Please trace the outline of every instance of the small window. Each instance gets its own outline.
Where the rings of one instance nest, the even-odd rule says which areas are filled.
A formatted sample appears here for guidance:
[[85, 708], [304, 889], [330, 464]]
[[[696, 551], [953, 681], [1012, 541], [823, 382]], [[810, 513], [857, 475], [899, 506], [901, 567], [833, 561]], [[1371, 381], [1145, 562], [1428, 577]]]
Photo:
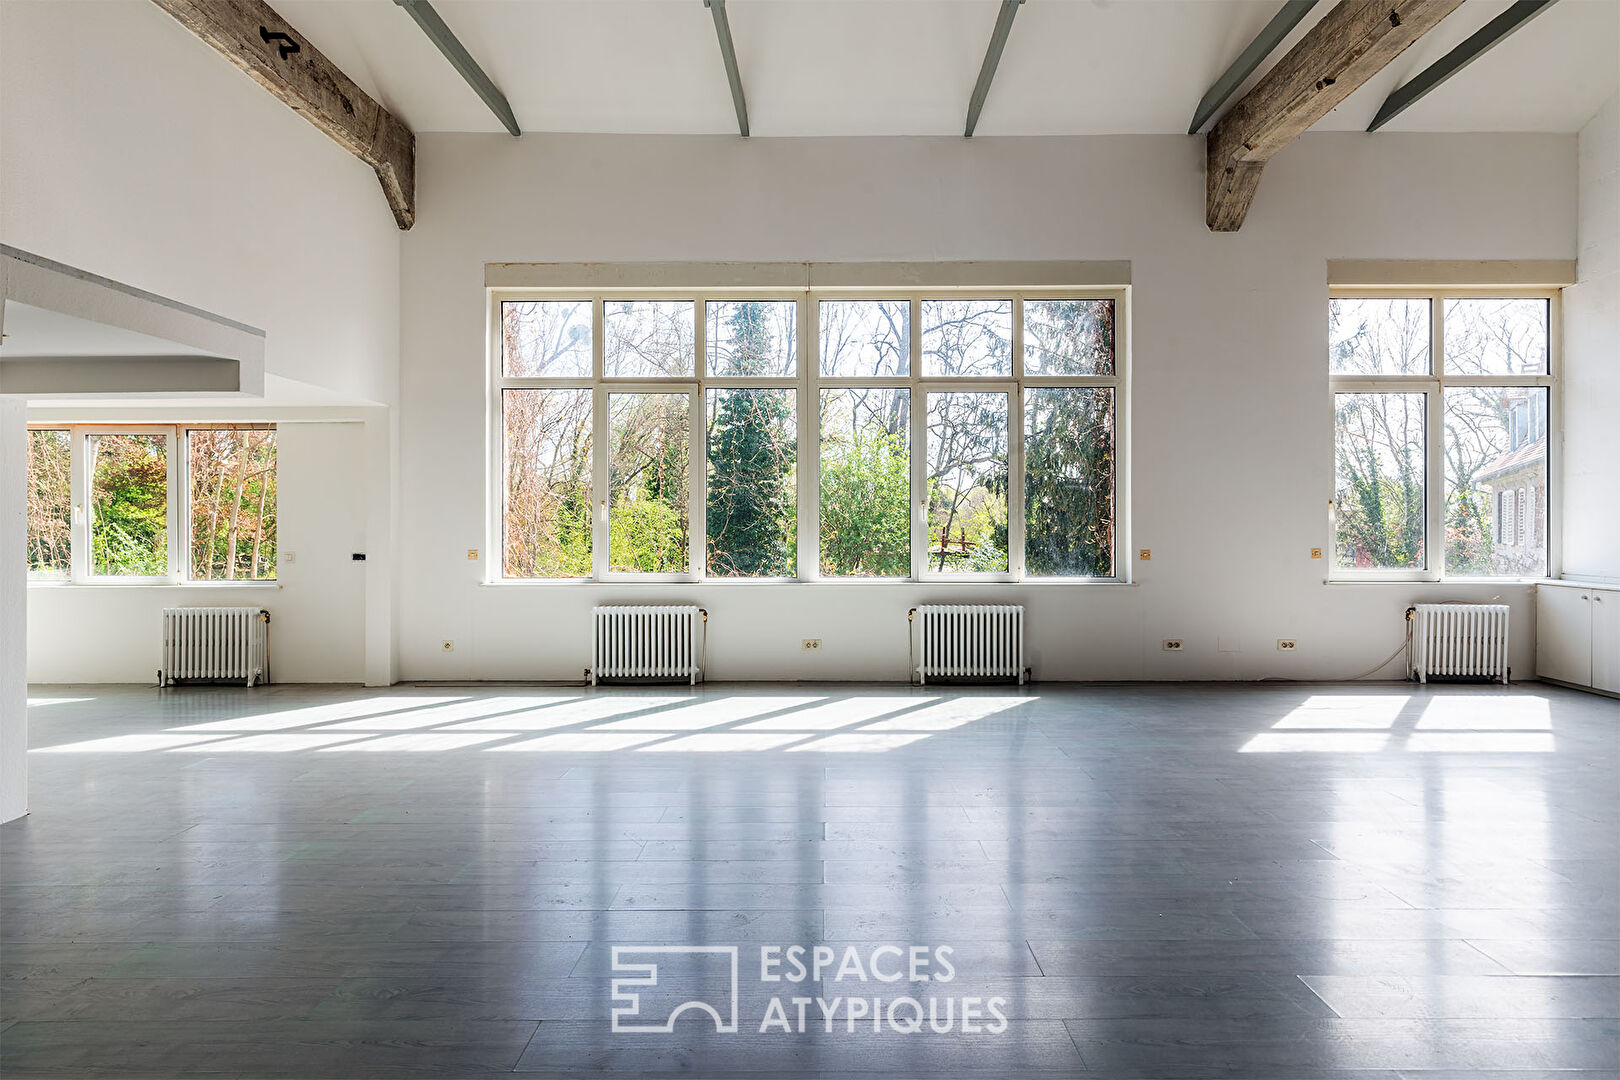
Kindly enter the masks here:
[[820, 396], [820, 505], [821, 573], [830, 577], [908, 577], [911, 571], [910, 390], [903, 388], [861, 387], [823, 390]]
[[520, 301], [503, 303], [501, 324], [503, 369], [506, 376], [516, 378], [590, 377], [593, 371], [592, 302], [583, 301]]
[[1110, 387], [1039, 387], [1026, 390], [1024, 429], [1025, 544], [1029, 575], [1112, 577], [1114, 533], [1114, 390]]
[[921, 302], [922, 363], [924, 376], [974, 377], [1011, 375], [1012, 305], [1011, 300], [925, 300]]
[[709, 301], [706, 305], [706, 374], [713, 376], [757, 376], [792, 377], [796, 370], [797, 338], [795, 301]]
[[1431, 333], [1430, 322], [1431, 301], [1426, 298], [1334, 298], [1329, 303], [1329, 343], [1332, 375], [1424, 375], [1430, 372]]
[[273, 580], [276, 576], [276, 432], [260, 428], [213, 428], [187, 430], [191, 525], [190, 576], [192, 580]]
[[676, 574], [688, 571], [690, 531], [689, 494], [690, 395], [686, 393], [613, 393], [609, 395], [610, 432], [609, 569], [616, 572]]
[[1024, 305], [1024, 374], [1032, 376], [1114, 375], [1114, 301], [1107, 299], [1026, 301]]
[[706, 498], [707, 574], [717, 577], [793, 577], [797, 572], [796, 443], [793, 389], [709, 389], [707, 396], [707, 494]]
[[1486, 376], [1542, 375], [1548, 373], [1549, 329], [1549, 300], [1542, 298], [1448, 298], [1444, 305], [1445, 373], [1449, 375]]
[[33, 580], [66, 580], [71, 574], [72, 505], [72, 436], [68, 430], [30, 430], [28, 436], [27, 478], [28, 482], [27, 535], [28, 577]]
[[610, 378], [692, 377], [695, 373], [695, 325], [694, 302], [690, 300], [671, 301], [606, 301], [603, 306], [604, 374]]
[[1411, 569], [1425, 566], [1426, 448], [1425, 393], [1341, 393], [1336, 395], [1337, 567], [1344, 569]]
[[589, 577], [592, 572], [592, 397], [590, 389], [507, 389], [502, 392], [504, 445], [502, 463], [505, 495], [503, 525], [503, 573], [509, 577]]
[[91, 574], [106, 577], [159, 578], [169, 575], [168, 550], [168, 460], [169, 438], [166, 434], [92, 434], [88, 440], [91, 504], [90, 535]]
[[[1545, 489], [1548, 451], [1544, 434], [1531, 439], [1531, 432], [1544, 431], [1548, 397], [1546, 388], [1514, 386], [1448, 386], [1444, 392], [1446, 484], [1446, 574], [1453, 576], [1539, 576], [1545, 572], [1546, 556], [1539, 532], [1531, 543], [1534, 519], [1544, 508], [1526, 506], [1526, 486], [1537, 493], [1538, 504]], [[1485, 519], [1494, 501], [1496, 521], [1489, 530]]]
[[910, 369], [910, 301], [862, 300], [828, 300], [819, 303], [820, 343], [820, 375], [849, 378], [906, 376]]
[[929, 569], [943, 573], [1008, 573], [1008, 397], [1007, 393], [933, 392], [928, 394], [928, 496], [927, 531]]

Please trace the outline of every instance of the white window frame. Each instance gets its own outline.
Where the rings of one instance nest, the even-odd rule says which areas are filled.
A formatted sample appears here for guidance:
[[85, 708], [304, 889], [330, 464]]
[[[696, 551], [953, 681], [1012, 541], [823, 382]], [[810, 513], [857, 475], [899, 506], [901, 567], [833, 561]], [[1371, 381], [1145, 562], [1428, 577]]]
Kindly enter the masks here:
[[[189, 439], [191, 431], [243, 429], [276, 430], [275, 423], [240, 422], [236, 423], [128, 424], [116, 423], [63, 423], [45, 421], [28, 424], [29, 430], [65, 431], [69, 434], [71, 507], [70, 512], [70, 574], [65, 578], [30, 579], [29, 586], [57, 587], [67, 585], [101, 588], [128, 586], [189, 586], [235, 588], [277, 586], [277, 578], [235, 579], [198, 579], [192, 576], [190, 533], [191, 516], [189, 462]], [[97, 435], [164, 435], [166, 439], [166, 556], [168, 572], [163, 575], [95, 575], [91, 558], [92, 470], [89, 440]]]
[[[1129, 485], [1129, 426], [1130, 286], [1078, 284], [1071, 287], [809, 287], [597, 288], [593, 289], [493, 287], [487, 289], [486, 549], [496, 556], [486, 561], [484, 584], [517, 586], [632, 583], [751, 585], [797, 583], [877, 585], [918, 583], [1107, 585], [1130, 584]], [[824, 576], [820, 573], [820, 391], [861, 387], [906, 389], [910, 392], [911, 572], [908, 577]], [[706, 575], [706, 451], [707, 391], [726, 388], [793, 389], [796, 400], [797, 575], [793, 577], [717, 577]], [[1114, 574], [1108, 577], [1036, 576], [1024, 573], [1024, 390], [1039, 387], [1105, 387], [1113, 389], [1114, 451]], [[503, 393], [505, 389], [589, 389], [592, 393], [593, 574], [589, 577], [535, 578], [505, 576]], [[608, 464], [611, 450], [607, 395], [616, 392], [685, 392], [691, 394], [689, 513], [691, 532], [688, 572], [677, 574], [649, 574], [608, 571]], [[1000, 573], [938, 572], [927, 569], [927, 394], [954, 391], [1005, 392], [1009, 398], [1008, 571]], [[680, 299], [694, 303], [694, 377], [611, 379], [604, 374], [603, 304], [607, 301]], [[1115, 306], [1114, 373], [1106, 376], [1024, 376], [1023, 302], [1041, 300], [1112, 300]], [[985, 377], [925, 376], [922, 372], [921, 304], [924, 300], [1005, 299], [1012, 303], [1011, 374]], [[739, 300], [796, 300], [797, 352], [794, 377], [710, 376], [706, 371], [706, 303]], [[528, 301], [591, 301], [593, 368], [590, 377], [507, 377], [503, 369], [502, 303]], [[887, 300], [910, 302], [909, 365], [905, 376], [821, 376], [819, 310], [822, 300]]]
[[[1498, 577], [1479, 575], [1445, 575], [1444, 519], [1446, 503], [1444, 396], [1446, 389], [1472, 387], [1545, 388], [1547, 400], [1547, 526], [1545, 534], [1546, 577], [1557, 576], [1559, 557], [1559, 486], [1554, 481], [1561, 467], [1562, 440], [1561, 389], [1561, 289], [1552, 288], [1442, 287], [1415, 288], [1330, 286], [1328, 299], [1427, 299], [1430, 303], [1430, 372], [1411, 375], [1346, 375], [1329, 372], [1327, 429], [1332, 457], [1326, 549], [1329, 553], [1328, 582], [1443, 582], [1536, 581], [1542, 576]], [[1421, 568], [1342, 568], [1338, 566], [1336, 404], [1339, 393], [1425, 393], [1425, 566]], [[1542, 375], [1467, 376], [1447, 374], [1444, 369], [1444, 306], [1447, 299], [1535, 299], [1548, 301], [1548, 370]]]

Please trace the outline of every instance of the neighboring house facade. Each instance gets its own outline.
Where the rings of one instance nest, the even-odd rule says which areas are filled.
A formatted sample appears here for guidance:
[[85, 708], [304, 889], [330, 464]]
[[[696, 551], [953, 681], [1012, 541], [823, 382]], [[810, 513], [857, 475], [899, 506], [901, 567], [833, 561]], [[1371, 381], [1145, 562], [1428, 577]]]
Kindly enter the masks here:
[[1504, 452], [1485, 464], [1475, 478], [1475, 485], [1489, 496], [1493, 541], [1491, 573], [1511, 576], [1545, 573], [1547, 502], [1547, 431], [1541, 410], [1535, 407], [1528, 395], [1520, 394], [1505, 402], [1508, 419], [1508, 447]]

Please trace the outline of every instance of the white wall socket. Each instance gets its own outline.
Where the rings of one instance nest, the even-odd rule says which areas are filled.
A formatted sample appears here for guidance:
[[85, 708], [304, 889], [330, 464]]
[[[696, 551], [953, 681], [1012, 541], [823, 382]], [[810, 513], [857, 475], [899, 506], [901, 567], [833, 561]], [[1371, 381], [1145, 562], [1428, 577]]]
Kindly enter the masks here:
[[1294, 639], [1278, 639], [1277, 644], [1278, 651], [1295, 651], [1297, 648], [1297, 641]]
[[1183, 645], [1182, 639], [1164, 639], [1162, 643], [1162, 647], [1164, 651], [1183, 651]]
[[819, 638], [802, 639], [801, 648], [804, 651], [820, 651], [823, 641]]
[[441, 643], [441, 648], [444, 653], [453, 652], [455, 647], [453, 639], [444, 639]]

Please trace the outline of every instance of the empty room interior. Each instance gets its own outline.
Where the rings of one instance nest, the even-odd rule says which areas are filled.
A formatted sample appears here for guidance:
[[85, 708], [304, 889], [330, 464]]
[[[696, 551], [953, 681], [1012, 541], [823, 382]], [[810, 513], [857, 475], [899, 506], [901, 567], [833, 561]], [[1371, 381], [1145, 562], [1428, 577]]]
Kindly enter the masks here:
[[0, 0], [0, 1075], [27, 1078], [715, 1077], [1204, 1080], [1620, 1079], [1620, 0]]

